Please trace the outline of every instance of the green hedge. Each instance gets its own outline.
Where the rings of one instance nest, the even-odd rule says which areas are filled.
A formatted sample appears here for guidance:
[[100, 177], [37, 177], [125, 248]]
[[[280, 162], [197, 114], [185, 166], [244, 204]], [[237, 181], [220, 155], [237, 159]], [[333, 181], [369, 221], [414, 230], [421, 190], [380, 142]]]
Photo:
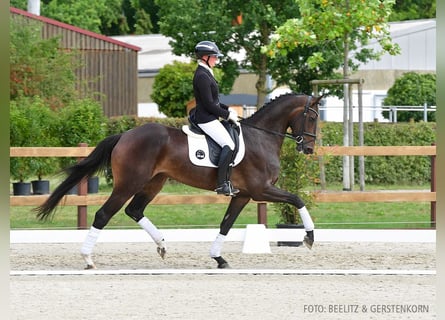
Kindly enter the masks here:
[[[414, 184], [422, 184], [430, 182], [430, 156], [369, 156], [365, 158], [365, 182], [379, 184], [399, 184], [403, 183]], [[435, 142], [436, 138], [436, 123], [418, 123], [364, 123], [364, 144], [368, 146], [428, 146]], [[343, 123], [322, 122], [321, 125], [321, 135], [324, 146], [343, 145]], [[327, 182], [342, 182], [342, 157], [336, 156], [328, 156], [325, 168]], [[354, 145], [358, 145], [358, 124], [354, 125]], [[355, 177], [358, 183], [359, 176], [358, 171], [358, 157], [355, 157]]]
[[147, 117], [125, 116], [120, 117], [114, 117], [110, 119], [109, 118], [107, 131], [109, 135], [121, 133], [131, 129], [135, 127], [143, 125], [147, 123], [154, 122], [168, 126], [178, 128], [180, 128], [184, 125], [189, 123], [186, 117], [178, 118], [163, 118]]
[[[58, 113], [59, 119], [64, 124], [57, 133], [61, 146], [76, 145], [80, 142], [86, 142], [92, 147], [105, 136], [123, 132], [149, 122], [155, 122], [169, 126], [179, 128], [188, 122], [186, 117], [178, 118], [143, 118], [127, 116], [115, 117], [110, 119], [104, 118], [102, 112], [96, 112], [99, 108], [93, 103], [85, 101], [81, 103], [74, 103], [72, 107]], [[400, 184], [404, 183], [423, 184], [430, 182], [430, 156], [370, 156], [365, 158], [365, 182], [379, 184]], [[430, 145], [436, 141], [436, 123], [364, 123], [364, 135], [365, 145], [372, 146], [389, 146]], [[323, 122], [320, 125], [323, 145], [343, 145], [343, 123]], [[326, 182], [331, 183], [342, 183], [342, 157], [336, 156], [327, 156], [325, 168]], [[18, 179], [20, 175], [19, 170], [11, 165], [11, 175]], [[358, 124], [354, 126], [354, 144], [358, 146]], [[40, 115], [35, 112], [26, 117], [18, 116], [16, 122]], [[359, 178], [358, 171], [358, 157], [355, 158], [356, 177], [357, 183]], [[43, 144], [35, 139], [24, 139], [28, 142], [33, 140], [36, 146]], [[25, 146], [23, 142], [15, 141], [10, 145]], [[11, 143], [15, 133], [12, 126]], [[56, 165], [53, 170], [58, 170]], [[79, 141], [87, 139], [89, 141]]]
[[[365, 182], [377, 184], [424, 184], [430, 182], [430, 156], [370, 156], [365, 158]], [[370, 146], [419, 146], [423, 145], [428, 146], [435, 142], [436, 136], [436, 123], [364, 123], [364, 144]], [[127, 117], [117, 117], [109, 120], [108, 133], [112, 134], [125, 131], [133, 127], [149, 122], [155, 122], [178, 128], [187, 123], [187, 118], [149, 118]], [[334, 122], [322, 122], [320, 125], [323, 145], [343, 145], [343, 124]], [[325, 157], [326, 164], [325, 168], [326, 182], [331, 183], [342, 183], [342, 157], [336, 156]], [[354, 144], [358, 146], [358, 124], [354, 125]], [[358, 157], [355, 157], [356, 179], [358, 184], [359, 175], [358, 170]]]

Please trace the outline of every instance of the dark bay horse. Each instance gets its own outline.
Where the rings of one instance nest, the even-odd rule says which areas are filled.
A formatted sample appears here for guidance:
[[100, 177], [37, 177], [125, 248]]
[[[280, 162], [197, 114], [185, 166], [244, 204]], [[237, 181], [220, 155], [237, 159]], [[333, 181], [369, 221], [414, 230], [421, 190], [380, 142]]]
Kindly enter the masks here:
[[[92, 225], [81, 249], [81, 253], [87, 264], [87, 268], [95, 268], [91, 255], [100, 232], [107, 224], [114, 214], [120, 210], [129, 199], [133, 197], [124, 212], [138, 223], [152, 238], [157, 245], [158, 254], [164, 259], [166, 247], [162, 234], [144, 214], [144, 209], [161, 190], [166, 180], [170, 178], [194, 187], [209, 190], [215, 190], [217, 169], [193, 165], [189, 159], [187, 137], [180, 129], [169, 127], [154, 123], [149, 123], [123, 133], [107, 137], [99, 143], [90, 155], [78, 163], [66, 169], [67, 177], [54, 191], [42, 205], [36, 208], [38, 218], [42, 220], [49, 217], [65, 194], [82, 179], [110, 166], [113, 174], [113, 189], [111, 195], [101, 208], [97, 211]], [[239, 194], [232, 198], [220, 225], [220, 231], [210, 249], [210, 256], [216, 260], [219, 268], [229, 267], [228, 263], [221, 257], [221, 249], [225, 238], [241, 211], [250, 200], [273, 202], [285, 202], [293, 205], [298, 209], [306, 231], [304, 242], [310, 249], [314, 241], [313, 222], [303, 202], [297, 195], [289, 193], [274, 186], [278, 178], [280, 166], [280, 150], [285, 137], [289, 137], [296, 141], [298, 151], [310, 154], [314, 150], [318, 113], [318, 105], [322, 96], [316, 98], [301, 94], [285, 94], [271, 101], [250, 117], [240, 121], [245, 143], [245, 155], [243, 160], [233, 168], [231, 180], [234, 186], [240, 190]], [[286, 133], [290, 127], [292, 133]]]

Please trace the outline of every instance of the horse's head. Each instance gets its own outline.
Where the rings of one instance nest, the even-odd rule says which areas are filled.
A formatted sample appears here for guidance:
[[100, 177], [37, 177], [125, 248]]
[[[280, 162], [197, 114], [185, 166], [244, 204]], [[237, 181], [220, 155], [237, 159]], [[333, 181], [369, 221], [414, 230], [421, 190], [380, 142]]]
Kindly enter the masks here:
[[319, 114], [319, 103], [323, 96], [324, 95], [314, 98], [311, 96], [306, 96], [306, 101], [304, 105], [297, 109], [293, 115], [290, 119], [289, 125], [292, 131], [292, 135], [294, 138], [297, 144], [296, 148], [298, 152], [303, 152], [306, 154], [312, 154], [314, 150], [316, 137], [317, 123], [318, 118]]

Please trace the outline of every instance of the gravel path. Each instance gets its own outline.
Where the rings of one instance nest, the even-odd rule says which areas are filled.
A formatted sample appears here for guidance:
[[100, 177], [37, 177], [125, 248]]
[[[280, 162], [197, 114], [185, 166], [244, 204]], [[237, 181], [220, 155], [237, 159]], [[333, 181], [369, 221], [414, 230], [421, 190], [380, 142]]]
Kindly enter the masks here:
[[[435, 275], [323, 275], [253, 274], [191, 274], [107, 275], [10, 276], [12, 314], [11, 319], [65, 319], [232, 319], [426, 319], [435, 319]], [[272, 254], [243, 254], [241, 242], [226, 242], [222, 253], [234, 269], [309, 269], [326, 270], [330, 269], [361, 270], [435, 270], [435, 243], [316, 243], [312, 251], [302, 247], [281, 247], [271, 244]], [[98, 268], [103, 270], [138, 269], [215, 269], [216, 263], [208, 257], [209, 243], [168, 243], [168, 254], [165, 260], [159, 258], [152, 243], [97, 243], [94, 257]], [[80, 244], [10, 244], [10, 270], [80, 270], [85, 266], [79, 255]]]

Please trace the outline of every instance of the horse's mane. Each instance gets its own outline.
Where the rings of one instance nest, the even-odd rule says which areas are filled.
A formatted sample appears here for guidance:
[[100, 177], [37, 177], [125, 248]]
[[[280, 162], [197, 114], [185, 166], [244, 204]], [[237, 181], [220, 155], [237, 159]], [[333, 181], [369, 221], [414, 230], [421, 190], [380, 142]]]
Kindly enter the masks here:
[[274, 98], [263, 105], [260, 109], [255, 112], [250, 116], [241, 121], [245, 121], [250, 122], [248, 121], [254, 119], [259, 116], [260, 116], [264, 113], [269, 111], [269, 109], [276, 105], [279, 102], [283, 99], [290, 96], [295, 96], [304, 95], [303, 93], [299, 93], [289, 92], [290, 93], [286, 93]]

